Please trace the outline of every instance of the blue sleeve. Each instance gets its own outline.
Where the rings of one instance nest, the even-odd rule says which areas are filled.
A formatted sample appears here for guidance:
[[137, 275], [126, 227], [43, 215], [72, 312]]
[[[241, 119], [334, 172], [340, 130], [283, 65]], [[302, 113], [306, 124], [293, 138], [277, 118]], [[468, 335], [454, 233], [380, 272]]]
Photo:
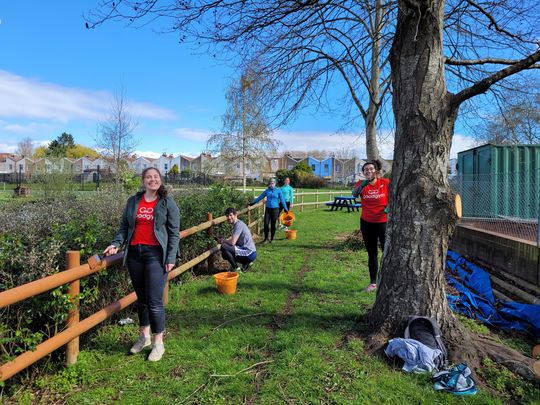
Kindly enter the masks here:
[[267, 190], [264, 190], [260, 195], [251, 202], [251, 204], [255, 204], [261, 200], [266, 196], [267, 192]]
[[284, 210], [288, 212], [288, 211], [285, 199], [284, 198], [283, 194], [281, 190], [279, 190], [279, 198], [284, 209]]

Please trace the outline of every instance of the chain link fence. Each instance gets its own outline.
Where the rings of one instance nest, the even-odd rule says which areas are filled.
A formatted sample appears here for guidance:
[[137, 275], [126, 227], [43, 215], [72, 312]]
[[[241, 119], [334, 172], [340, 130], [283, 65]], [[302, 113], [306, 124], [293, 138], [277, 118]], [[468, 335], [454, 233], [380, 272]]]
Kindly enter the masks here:
[[540, 169], [536, 170], [513, 173], [460, 175], [450, 178], [452, 189], [461, 195], [463, 214], [461, 223], [467, 226], [485, 230], [507, 236], [534, 242], [540, 247], [539, 223], [540, 217]]

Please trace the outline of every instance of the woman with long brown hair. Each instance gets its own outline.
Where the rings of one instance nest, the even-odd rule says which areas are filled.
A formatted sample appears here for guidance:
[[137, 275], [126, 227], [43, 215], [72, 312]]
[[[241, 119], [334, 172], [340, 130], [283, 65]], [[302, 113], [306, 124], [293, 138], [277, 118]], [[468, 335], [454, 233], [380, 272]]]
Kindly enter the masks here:
[[[168, 274], [174, 267], [176, 260], [179, 242], [180, 215], [178, 207], [173, 199], [167, 195], [167, 191], [163, 185], [161, 173], [155, 168], [147, 168], [141, 173], [142, 183], [142, 190], [128, 199], [119, 229], [111, 245], [106, 248], [103, 253], [107, 256], [117, 253], [120, 246], [124, 245], [124, 263], [127, 267], [137, 296], [137, 307], [140, 326], [140, 337], [130, 349], [131, 354], [139, 353], [145, 348], [152, 345], [152, 351], [148, 357], [149, 361], [159, 361], [164, 353], [163, 335], [165, 328], [165, 315], [163, 303], [163, 294]], [[153, 333], [153, 340], [149, 334]]]

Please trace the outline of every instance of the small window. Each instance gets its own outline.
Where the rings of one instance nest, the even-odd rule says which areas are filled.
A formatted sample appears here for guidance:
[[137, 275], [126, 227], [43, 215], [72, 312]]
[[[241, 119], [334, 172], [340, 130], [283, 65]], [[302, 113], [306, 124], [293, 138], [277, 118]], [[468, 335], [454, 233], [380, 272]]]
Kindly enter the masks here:
[[336, 172], [341, 172], [341, 165], [337, 164], [339, 165], [336, 165]]
[[314, 172], [315, 170], [315, 164], [312, 164], [311, 167]]
[[324, 164], [324, 169], [327, 170], [329, 169], [329, 165], [328, 164]]
[[164, 165], [164, 170], [167, 171], [168, 169], [168, 165], [166, 162]]

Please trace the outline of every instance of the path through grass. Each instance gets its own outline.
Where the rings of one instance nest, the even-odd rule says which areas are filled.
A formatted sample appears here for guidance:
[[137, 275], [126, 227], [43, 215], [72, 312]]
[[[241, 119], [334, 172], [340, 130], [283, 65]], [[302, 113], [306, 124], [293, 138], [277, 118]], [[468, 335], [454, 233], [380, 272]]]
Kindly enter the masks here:
[[[429, 376], [405, 374], [388, 366], [383, 360], [364, 355], [362, 341], [356, 333], [364, 327], [364, 317], [375, 296], [360, 291], [368, 282], [366, 253], [341, 250], [342, 239], [358, 226], [358, 213], [334, 212], [319, 210], [297, 213], [298, 238], [294, 241], [285, 240], [281, 232], [273, 244], [259, 247], [259, 258], [249, 272], [240, 276], [237, 295], [224, 296], [217, 294], [212, 278], [208, 276], [188, 277], [184, 283], [172, 287], [170, 301], [167, 311], [168, 333], [164, 358], [158, 363], [147, 362], [144, 355], [127, 356], [127, 352], [137, 333], [135, 325], [102, 327], [81, 355], [77, 364], [52, 376], [45, 377], [35, 382], [35, 386], [21, 392], [17, 396], [20, 403], [48, 403], [52, 401], [80, 404], [111, 403], [144, 404], [190, 403], [197, 404], [269, 404], [344, 403], [365, 404], [432, 404], [463, 403], [463, 399], [433, 392]], [[483, 394], [467, 399], [467, 403], [500, 403]]]

